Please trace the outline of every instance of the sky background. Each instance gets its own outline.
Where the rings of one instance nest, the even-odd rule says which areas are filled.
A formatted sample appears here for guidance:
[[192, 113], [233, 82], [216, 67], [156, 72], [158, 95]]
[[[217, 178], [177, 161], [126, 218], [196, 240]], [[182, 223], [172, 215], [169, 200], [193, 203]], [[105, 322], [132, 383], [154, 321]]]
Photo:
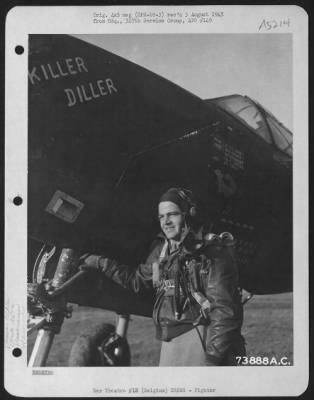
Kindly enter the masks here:
[[293, 130], [292, 109], [292, 35], [288, 34], [199, 34], [132, 34], [74, 35], [77, 37], [105, 49], [140, 65], [166, 78], [202, 98], [213, 98], [237, 93], [249, 96], [263, 105], [291, 130]]

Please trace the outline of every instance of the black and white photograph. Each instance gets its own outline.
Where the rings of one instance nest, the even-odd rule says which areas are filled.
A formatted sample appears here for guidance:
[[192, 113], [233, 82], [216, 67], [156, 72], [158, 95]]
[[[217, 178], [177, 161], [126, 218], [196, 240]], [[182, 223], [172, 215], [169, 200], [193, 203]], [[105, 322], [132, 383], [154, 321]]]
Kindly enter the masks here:
[[[6, 263], [22, 261], [13, 274], [8, 272], [6, 283], [6, 328], [5, 347], [8, 369], [17, 365], [26, 372], [22, 395], [43, 396], [52, 385], [52, 396], [146, 396], [297, 395], [306, 389], [307, 358], [307, 326], [306, 303], [308, 285], [306, 255], [307, 181], [305, 172], [307, 127], [303, 124], [306, 111], [306, 77], [303, 73], [296, 84], [296, 71], [305, 72], [296, 60], [298, 50], [306, 63], [306, 53], [295, 47], [301, 37], [298, 22], [306, 34], [307, 18], [298, 7], [268, 7], [273, 16], [267, 19], [247, 7], [129, 7], [73, 7], [79, 16], [73, 27], [43, 29], [48, 11], [35, 7], [21, 32], [25, 42], [18, 42], [18, 34], [9, 36], [7, 48], [14, 48], [7, 60], [22, 58], [21, 129], [11, 118], [16, 87], [8, 95], [6, 163], [13, 166], [12, 160], [20, 159], [8, 177], [6, 242], [14, 252], [6, 257]], [[58, 25], [65, 26], [70, 14], [60, 7]], [[12, 136], [16, 130], [22, 136], [21, 148], [17, 150]], [[23, 214], [23, 227], [9, 207]], [[247, 12], [248, 19], [241, 30], [239, 17]], [[236, 28], [227, 24], [234, 9]], [[31, 20], [35, 24], [37, 9], [40, 28], [30, 28]], [[78, 382], [71, 385], [62, 378], [62, 373]], [[8, 72], [7, 84], [11, 89], [14, 75]], [[235, 383], [225, 386], [225, 374]], [[12, 295], [14, 278], [22, 268]], [[236, 380], [246, 382], [243, 389], [239, 389]], [[253, 30], [250, 24], [250, 15], [256, 23]], [[18, 12], [10, 20], [19, 21]]]

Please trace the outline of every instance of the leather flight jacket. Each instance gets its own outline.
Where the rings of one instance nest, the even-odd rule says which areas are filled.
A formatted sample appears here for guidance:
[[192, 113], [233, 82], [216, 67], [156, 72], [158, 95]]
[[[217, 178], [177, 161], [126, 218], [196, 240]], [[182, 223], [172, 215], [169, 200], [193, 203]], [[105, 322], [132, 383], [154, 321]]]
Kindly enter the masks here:
[[[159, 263], [154, 262], [152, 266], [153, 272], [153, 284], [157, 289], [157, 299], [154, 306], [153, 315], [153, 320], [156, 326], [156, 334], [157, 338], [164, 341], [168, 341], [194, 328], [199, 325], [210, 325], [210, 311], [215, 302], [206, 296], [207, 288], [210, 284], [209, 279], [212, 279], [210, 272], [213, 268], [216, 268], [215, 263], [228, 263], [234, 266], [234, 257], [230, 258], [231, 254], [231, 248], [234, 243], [232, 235], [228, 233], [224, 233], [220, 235], [209, 234], [200, 241], [195, 240], [187, 246], [186, 242], [176, 251], [166, 257], [164, 253], [167, 245], [167, 241], [162, 250]], [[237, 288], [235, 295], [239, 295]]]
[[241, 355], [235, 348], [238, 343], [244, 348], [241, 330], [243, 319], [243, 312], [239, 287], [239, 280], [237, 266], [234, 253], [234, 239], [230, 233], [223, 233], [219, 235], [189, 232], [177, 250], [161, 257], [162, 250], [165, 246], [165, 238], [159, 238], [153, 246], [152, 251], [145, 264], [141, 264], [133, 270], [115, 260], [102, 257], [98, 263], [100, 268], [106, 276], [118, 284], [135, 292], [155, 288], [157, 295], [153, 313], [153, 320], [156, 326], [157, 337], [161, 340], [168, 341], [200, 325], [206, 325], [207, 332], [205, 341], [203, 345], [206, 358], [210, 364], [218, 365], [221, 361], [232, 348], [237, 355]]

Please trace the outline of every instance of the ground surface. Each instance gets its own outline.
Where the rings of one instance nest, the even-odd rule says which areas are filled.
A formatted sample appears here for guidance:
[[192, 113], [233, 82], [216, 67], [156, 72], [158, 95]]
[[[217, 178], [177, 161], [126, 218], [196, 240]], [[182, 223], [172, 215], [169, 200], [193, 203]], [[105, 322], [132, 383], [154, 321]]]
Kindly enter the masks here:
[[[275, 357], [277, 361], [286, 356], [289, 362], [293, 363], [293, 296], [291, 292], [285, 294], [257, 296], [253, 297], [244, 307], [244, 316], [243, 335], [247, 344], [247, 357]], [[72, 318], [65, 321], [61, 334], [56, 337], [49, 356], [48, 366], [66, 366], [72, 344], [78, 335], [89, 330], [93, 330], [93, 326], [102, 321], [115, 324], [115, 314], [108, 311], [75, 306]], [[132, 366], [158, 366], [160, 342], [155, 339], [155, 330], [151, 319], [142, 317], [132, 316], [128, 332], [128, 340], [130, 345], [132, 357]], [[28, 348], [31, 349], [35, 338], [35, 333], [28, 340]]]

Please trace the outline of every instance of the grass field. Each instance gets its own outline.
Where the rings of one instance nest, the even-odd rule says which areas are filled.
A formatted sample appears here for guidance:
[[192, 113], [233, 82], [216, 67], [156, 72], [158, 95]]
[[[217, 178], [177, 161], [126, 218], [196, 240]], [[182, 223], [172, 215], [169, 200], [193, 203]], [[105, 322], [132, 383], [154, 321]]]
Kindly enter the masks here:
[[[278, 360], [282, 357], [286, 357], [293, 364], [293, 297], [292, 293], [276, 295], [254, 296], [244, 307], [244, 323], [242, 332], [245, 339], [248, 357], [274, 357]], [[90, 330], [101, 321], [115, 323], [116, 314], [102, 310], [75, 306], [72, 318], [65, 321], [60, 335], [56, 335], [48, 361], [48, 366], [66, 366], [72, 344], [77, 336], [82, 333]], [[158, 365], [159, 358], [160, 342], [155, 339], [155, 329], [150, 318], [132, 316], [128, 333], [128, 339], [131, 350], [132, 360], [132, 366], [154, 366]], [[35, 333], [28, 340], [28, 349], [31, 350], [35, 337]]]

